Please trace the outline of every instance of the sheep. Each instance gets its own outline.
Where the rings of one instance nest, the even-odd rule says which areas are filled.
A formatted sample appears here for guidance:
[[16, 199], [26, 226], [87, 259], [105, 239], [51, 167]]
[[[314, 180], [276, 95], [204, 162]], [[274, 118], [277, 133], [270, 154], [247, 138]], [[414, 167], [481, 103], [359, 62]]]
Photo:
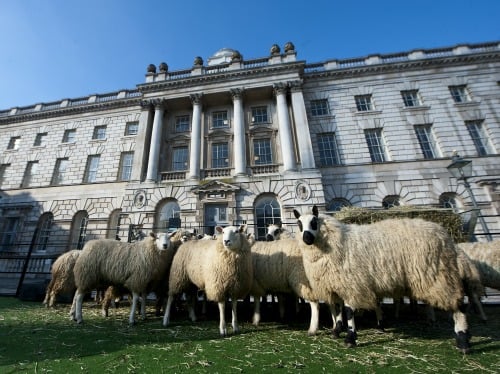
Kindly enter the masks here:
[[464, 295], [464, 289], [458, 267], [455, 245], [447, 231], [438, 224], [420, 219], [388, 219], [367, 225], [344, 224], [331, 217], [319, 215], [318, 208], [314, 206], [311, 214], [302, 215], [294, 208], [294, 215], [298, 220], [300, 234], [297, 238], [301, 246], [306, 274], [314, 291], [326, 298], [334, 292], [344, 300], [348, 327], [345, 343], [350, 347], [356, 346], [356, 329], [354, 319], [354, 311], [359, 308], [372, 310], [377, 307], [379, 298], [389, 295], [399, 294], [405, 290], [410, 297], [427, 302], [430, 306], [453, 312], [454, 326], [457, 348], [464, 353], [468, 353], [471, 347], [466, 315], [461, 311]]
[[[170, 238], [173, 234], [162, 234], [156, 235], [152, 233], [142, 241], [127, 243], [109, 239], [101, 239], [91, 240], [86, 243], [74, 266], [75, 283], [77, 288], [70, 313], [71, 318], [78, 323], [82, 323], [82, 303], [84, 294], [93, 288], [105, 285], [123, 286], [132, 292], [132, 304], [129, 319], [129, 324], [134, 325], [138, 299], [141, 294], [145, 301], [145, 293], [150, 282], [159, 278], [164, 271], [168, 257], [172, 255]], [[141, 316], [145, 319], [145, 304], [144, 301], [141, 305]]]
[[54, 307], [57, 295], [61, 293], [69, 293], [73, 294], [76, 289], [75, 281], [73, 273], [73, 269], [77, 259], [81, 251], [76, 249], [74, 249], [60, 255], [53, 264], [51, 270], [51, 279], [47, 287], [45, 297], [42, 303], [48, 307]]
[[[319, 299], [311, 288], [305, 272], [299, 243], [294, 239], [289, 238], [276, 241], [258, 241], [253, 244], [251, 248], [252, 253], [254, 277], [252, 287], [250, 293], [254, 298], [254, 307], [253, 324], [257, 326], [260, 321], [260, 298], [265, 296], [269, 293], [293, 293], [298, 296], [309, 301], [311, 312], [311, 319], [308, 334], [313, 335], [317, 334], [319, 323]], [[330, 295], [325, 301], [331, 306], [338, 302], [337, 298], [332, 298]], [[331, 309], [333, 321], [336, 319], [334, 309]], [[336, 324], [336, 329], [341, 328], [341, 324]], [[336, 318], [340, 320], [340, 315]]]
[[500, 240], [495, 240], [490, 242], [459, 243], [456, 245], [460, 248], [470, 257], [478, 269], [483, 286], [500, 290]]
[[[207, 299], [218, 303], [219, 313], [219, 334], [223, 337], [228, 335], [225, 317], [225, 302], [227, 297], [231, 297], [232, 307], [232, 323], [233, 333], [240, 332], [237, 319], [237, 299], [246, 297], [252, 285], [253, 277], [252, 261], [249, 242], [246, 237], [246, 224], [238, 227], [230, 226], [224, 228], [217, 226], [216, 230], [219, 234], [217, 240], [204, 240], [188, 241], [180, 246], [173, 260], [169, 280], [169, 287], [167, 303], [163, 320], [163, 326], [169, 326], [171, 306], [175, 296], [189, 289], [193, 285], [199, 289], [204, 291]], [[191, 305], [189, 313], [192, 320], [197, 320]]]

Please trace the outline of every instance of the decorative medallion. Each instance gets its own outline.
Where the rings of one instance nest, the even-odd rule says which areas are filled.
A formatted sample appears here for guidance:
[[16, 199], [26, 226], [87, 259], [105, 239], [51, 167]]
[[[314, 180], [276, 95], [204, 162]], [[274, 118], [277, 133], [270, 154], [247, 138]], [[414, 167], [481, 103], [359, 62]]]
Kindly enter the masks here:
[[134, 207], [139, 209], [144, 207], [146, 203], [146, 194], [144, 190], [140, 190], [136, 191], [133, 201], [133, 205]]
[[307, 182], [303, 181], [297, 181], [295, 185], [295, 194], [297, 199], [300, 200], [305, 201], [309, 200], [312, 194], [312, 192], [311, 188]]

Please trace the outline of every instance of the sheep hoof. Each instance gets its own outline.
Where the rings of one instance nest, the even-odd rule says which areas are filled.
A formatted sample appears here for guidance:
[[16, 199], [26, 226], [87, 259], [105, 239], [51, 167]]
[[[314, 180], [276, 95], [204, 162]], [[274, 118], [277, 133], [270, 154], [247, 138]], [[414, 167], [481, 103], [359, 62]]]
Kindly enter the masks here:
[[349, 330], [348, 331], [344, 341], [346, 345], [348, 348], [352, 348], [356, 347], [357, 343], [356, 342], [357, 335], [355, 331]]
[[315, 336], [316, 335], [316, 331], [308, 331], [308, 336]]
[[470, 347], [469, 336], [468, 332], [459, 331], [456, 337], [456, 346], [458, 350], [464, 354], [468, 354], [470, 351]]
[[343, 325], [342, 321], [338, 321], [335, 326], [335, 327], [332, 332], [332, 336], [335, 340], [336, 339], [340, 337], [341, 330], [342, 332]]

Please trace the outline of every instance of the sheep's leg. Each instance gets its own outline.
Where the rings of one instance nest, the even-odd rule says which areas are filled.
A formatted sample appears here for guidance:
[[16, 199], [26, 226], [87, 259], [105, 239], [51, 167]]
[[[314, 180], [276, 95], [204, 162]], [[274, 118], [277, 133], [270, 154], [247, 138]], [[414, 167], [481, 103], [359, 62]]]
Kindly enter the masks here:
[[343, 328], [342, 310], [343, 306], [341, 302], [338, 306], [338, 312], [337, 309], [337, 305], [334, 303], [330, 304], [329, 305], [333, 323], [333, 326], [332, 335], [334, 339], [340, 337], [340, 334]]
[[139, 298], [139, 294], [135, 292], [132, 292], [132, 302], [131, 309], [129, 317], [129, 323], [130, 325], [134, 325], [135, 323], [135, 314], [137, 309], [137, 305]]
[[464, 354], [469, 353], [470, 349], [470, 336], [468, 330], [468, 326], [466, 317], [464, 313], [460, 311], [456, 311], [453, 313], [454, 325], [454, 330], [456, 334], [456, 344], [457, 348]]
[[[195, 292], [194, 294], [188, 295], [187, 305], [188, 307], [188, 315], [192, 322], [196, 322], [197, 320], [195, 309], [198, 298], [199, 298], [198, 293]], [[202, 314], [206, 314], [206, 309], [204, 312], [203, 310], [203, 306], [206, 304], [202, 304], [202, 310]], [[205, 298], [203, 298], [202, 303], [205, 303]]]
[[69, 315], [70, 316], [70, 320], [75, 321], [76, 321], [75, 315], [76, 307], [76, 292], [75, 292], [72, 303]]
[[309, 301], [310, 306], [311, 310], [311, 316], [310, 325], [308, 331], [308, 335], [311, 336], [316, 334], [318, 330], [319, 326], [319, 303], [316, 301]]
[[436, 322], [435, 311], [433, 307], [431, 305], [427, 304], [425, 308], [426, 310], [427, 319], [428, 323], [432, 324]]
[[144, 320], [146, 319], [146, 308], [147, 296], [145, 292], [144, 292], [142, 293], [141, 294], [141, 306], [140, 311], [141, 315], [141, 319]]
[[77, 323], [80, 324], [83, 322], [82, 313], [82, 307], [84, 295], [84, 293], [79, 290], [77, 290], [75, 294], [73, 304], [74, 302], [75, 307], [74, 314], [74, 318]]
[[258, 326], [260, 322], [261, 317], [260, 310], [260, 297], [258, 296], [254, 296], [254, 308], [253, 321], [253, 325]]
[[484, 322], [488, 321], [487, 320], [487, 317], [482, 306], [482, 304], [480, 300], [480, 297], [475, 293], [470, 297], [469, 298], [469, 302], [473, 304], [477, 310], [477, 311], [480, 315], [481, 320]]
[[238, 301], [235, 297], [233, 300], [232, 298], [232, 321], [233, 333], [235, 334], [240, 332], [240, 329], [238, 324], [237, 313], [237, 307]]
[[225, 318], [225, 301], [220, 301], [219, 303], [218, 301], [219, 315], [219, 322], [220, 320], [219, 326], [220, 336], [223, 337], [227, 336], [227, 328]]
[[377, 322], [377, 329], [384, 331], [383, 313], [381, 305], [381, 303], [378, 303], [375, 309], [376, 318]]
[[169, 295], [167, 301], [165, 309], [165, 313], [163, 319], [163, 325], [164, 327], [168, 326], [169, 322], [171, 307], [174, 300], [175, 295]]
[[345, 308], [347, 321], [347, 334], [344, 341], [349, 348], [354, 347], [356, 346], [356, 342], [357, 334], [355, 325], [354, 314], [355, 309], [351, 307], [347, 304], [345, 304]]
[[280, 320], [284, 321], [285, 311], [285, 295], [281, 293], [279, 294], [277, 294], [278, 304]]

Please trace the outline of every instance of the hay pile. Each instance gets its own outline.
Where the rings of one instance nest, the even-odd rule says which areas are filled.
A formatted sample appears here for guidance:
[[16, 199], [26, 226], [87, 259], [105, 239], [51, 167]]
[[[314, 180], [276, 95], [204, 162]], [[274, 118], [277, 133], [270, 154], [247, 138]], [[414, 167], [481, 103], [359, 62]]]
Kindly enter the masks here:
[[349, 224], [368, 224], [390, 218], [419, 218], [437, 223], [445, 227], [453, 238], [455, 242], [464, 242], [469, 240], [468, 233], [463, 230], [464, 223], [461, 216], [449, 209], [432, 208], [418, 207], [400, 206], [387, 209], [372, 209], [356, 207], [344, 207], [339, 211], [332, 214], [335, 218], [344, 223]]

